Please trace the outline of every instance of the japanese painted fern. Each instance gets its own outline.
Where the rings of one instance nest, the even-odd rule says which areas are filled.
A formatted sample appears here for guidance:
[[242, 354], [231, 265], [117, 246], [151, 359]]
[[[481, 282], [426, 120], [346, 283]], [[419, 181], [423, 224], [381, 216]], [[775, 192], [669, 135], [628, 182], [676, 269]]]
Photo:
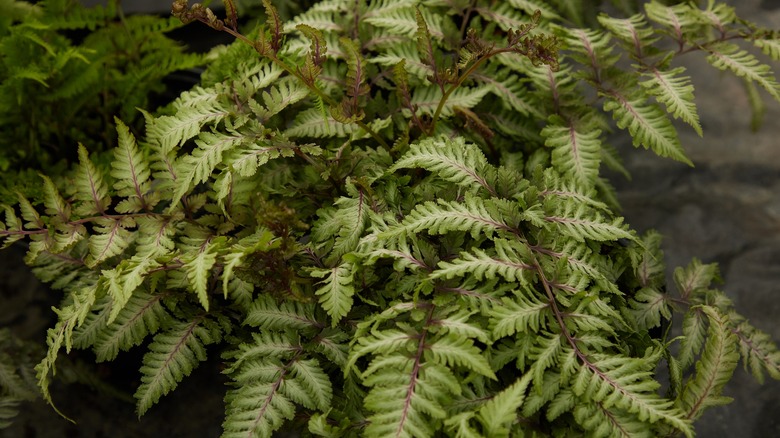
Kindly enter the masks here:
[[[578, 11], [535, 1], [324, 1], [285, 24], [269, 1], [265, 0], [266, 24], [246, 34], [238, 30], [234, 2], [226, 1], [227, 16], [221, 19], [204, 6], [174, 2], [173, 13], [185, 21], [199, 20], [240, 40], [217, 52], [200, 85], [180, 95], [168, 116], [146, 115], [146, 133], [140, 140], [117, 118], [118, 144], [110, 168], [93, 163], [83, 147], [70, 184], [58, 186], [44, 177], [45, 197], [5, 207], [1, 234], [6, 246], [21, 239], [29, 240], [28, 264], [66, 294], [48, 336], [48, 354], [35, 370], [45, 397], [61, 350], [92, 348], [99, 361], [115, 359], [119, 351], [146, 345], [136, 406], [140, 416], [171, 391], [209, 354], [221, 355], [230, 382], [225, 398], [224, 436], [268, 436], [285, 426], [320, 436], [653, 436], [694, 435], [693, 423], [705, 408], [728, 402], [720, 393], [741, 359], [757, 378], [780, 378], [780, 353], [769, 338], [741, 318], [723, 292], [710, 288], [718, 268], [695, 261], [675, 272], [675, 287], [666, 288], [659, 234], [638, 235], [617, 215], [611, 187], [600, 174], [601, 165], [623, 169], [604, 137], [613, 124], [660, 155], [689, 163], [670, 119], [679, 118], [701, 133], [689, 75], [673, 59], [687, 52], [702, 52], [715, 67], [729, 70], [778, 97], [780, 89], [769, 67], [737, 44], [753, 44], [777, 61], [777, 36], [736, 18], [732, 8], [711, 2], [707, 6], [646, 4], [645, 13], [622, 19], [600, 15], [593, 28], [573, 27]], [[649, 330], [666, 325], [674, 312], [683, 316], [682, 338], [651, 336]], [[671, 382], [662, 389], [654, 373], [662, 362], [670, 369]], [[617, 62], [626, 56], [634, 66], [627, 69]]]

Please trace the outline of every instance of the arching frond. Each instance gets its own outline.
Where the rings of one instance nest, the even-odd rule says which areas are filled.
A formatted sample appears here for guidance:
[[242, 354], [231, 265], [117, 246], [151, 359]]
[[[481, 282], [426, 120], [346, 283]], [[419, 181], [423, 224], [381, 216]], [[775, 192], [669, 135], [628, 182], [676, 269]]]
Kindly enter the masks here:
[[493, 339], [509, 336], [517, 332], [537, 332], [546, 325], [545, 321], [550, 315], [549, 311], [550, 303], [541, 300], [532, 294], [524, 294], [520, 293], [511, 298], [504, 298], [500, 304], [494, 306], [490, 321], [490, 326], [492, 331]]
[[475, 248], [470, 252], [464, 252], [451, 261], [441, 261], [430, 277], [435, 278], [452, 278], [458, 276], [473, 276], [480, 280], [493, 278], [499, 275], [508, 281], [519, 281], [523, 283], [528, 283], [533, 275], [534, 269], [529, 260], [530, 251], [521, 244], [501, 239], [494, 241], [496, 245], [496, 254], [492, 255], [482, 250]]
[[419, 205], [396, 226], [392, 227], [379, 236], [389, 236], [401, 234], [412, 234], [426, 231], [432, 234], [442, 234], [452, 231], [468, 231], [475, 237], [481, 234], [491, 236], [498, 231], [507, 231], [512, 228], [501, 219], [495, 211], [490, 211], [491, 203], [480, 198], [470, 196], [466, 196], [463, 203], [441, 201], [437, 203], [429, 202]]
[[157, 334], [149, 346], [149, 351], [144, 355], [143, 364], [141, 368], [141, 384], [135, 394], [137, 401], [137, 413], [142, 415], [163, 396], [175, 389], [177, 385], [197, 367], [199, 363], [206, 360], [206, 345], [217, 342], [221, 339], [221, 331], [213, 324], [206, 324], [204, 319], [196, 319], [189, 322], [176, 322], [168, 329]]
[[729, 327], [728, 317], [720, 313], [712, 307], [705, 306], [700, 309], [707, 317], [709, 321], [707, 337], [700, 359], [696, 365], [696, 374], [686, 383], [675, 404], [686, 413], [685, 419], [694, 420], [700, 417], [706, 407], [725, 404], [731, 401], [730, 397], [720, 396], [726, 382], [730, 380], [732, 374], [738, 363], [739, 353], [736, 347], [736, 337]]
[[[409, 7], [405, 8], [392, 8], [381, 14], [375, 13], [364, 19], [364, 21], [374, 26], [387, 29], [392, 32], [410, 37], [413, 37], [418, 28], [418, 24], [416, 16], [416, 12], [414, 8]], [[439, 39], [443, 38], [444, 34], [442, 28], [442, 17], [431, 14], [426, 10], [423, 10], [423, 16], [428, 27], [430, 33], [434, 38]]]
[[110, 203], [110, 198], [108, 195], [108, 189], [101, 171], [98, 170], [91, 161], [85, 147], [80, 144], [78, 150], [79, 160], [79, 164], [76, 182], [76, 188], [75, 199], [81, 203], [76, 209], [77, 214], [85, 216], [95, 213], [102, 214], [106, 209]]
[[601, 156], [601, 130], [592, 128], [588, 123], [563, 120], [559, 117], [554, 117], [542, 131], [541, 135], [545, 138], [545, 145], [553, 148], [552, 161], [554, 168], [563, 175], [575, 181], [579, 187], [586, 186], [592, 184], [598, 174]]
[[679, 67], [668, 71], [660, 71], [656, 69], [646, 75], [649, 79], [639, 82], [641, 86], [646, 88], [650, 94], [654, 95], [657, 99], [665, 105], [668, 113], [672, 114], [673, 117], [681, 119], [693, 127], [700, 136], [703, 135], [694, 99], [693, 93], [694, 89], [690, 82], [690, 76], [678, 76], [685, 71], [685, 67]]
[[161, 296], [149, 294], [145, 292], [136, 292], [121, 309], [114, 321], [101, 330], [93, 346], [98, 362], [115, 360], [119, 351], [126, 351], [135, 346], [140, 345], [147, 336], [154, 334], [160, 329], [160, 323], [171, 317], [161, 304]]
[[461, 137], [452, 141], [442, 138], [437, 139], [427, 139], [412, 145], [407, 153], [388, 170], [392, 172], [404, 168], [423, 168], [435, 173], [444, 180], [466, 187], [473, 187], [480, 186], [490, 193], [495, 195], [495, 190], [489, 181], [482, 175], [489, 174], [490, 165], [484, 155], [478, 147], [472, 144], [466, 144]]
[[636, 415], [642, 421], [648, 422], [664, 421], [689, 437], [693, 436], [690, 420], [682, 410], [673, 406], [673, 401], [661, 398], [656, 392], [659, 385], [656, 381], [643, 378], [654, 369], [658, 358], [653, 356], [644, 358], [630, 358], [615, 356], [583, 365], [573, 382], [573, 389], [576, 395], [587, 398], [599, 403], [606, 409], [617, 408]]
[[[473, 88], [463, 87], [459, 87], [448, 97], [442, 109], [442, 116], [449, 116], [453, 114], [455, 107], [468, 108], [472, 108], [482, 101], [483, 97], [491, 91], [489, 87], [477, 87]], [[433, 115], [440, 102], [443, 98], [443, 94], [438, 86], [430, 86], [425, 88], [418, 88], [417, 92], [412, 96], [412, 104], [416, 106], [422, 114]]]
[[604, 110], [613, 113], [613, 117], [620, 128], [628, 130], [632, 137], [634, 145], [652, 149], [659, 156], [672, 158], [690, 165], [692, 164], [684, 152], [676, 131], [663, 110], [653, 103], [647, 103], [645, 99], [636, 95], [625, 95], [618, 92], [614, 92], [608, 95], [604, 105]]
[[128, 127], [119, 119], [115, 118], [119, 140], [118, 145], [114, 152], [114, 159], [112, 163], [111, 177], [115, 180], [113, 187], [117, 195], [126, 198], [116, 207], [120, 213], [133, 213], [153, 206], [148, 203], [146, 196], [150, 189], [150, 171], [148, 162], [137, 146], [135, 137], [130, 132]]
[[602, 241], [625, 239], [634, 239], [633, 235], [629, 232], [620, 217], [609, 220], [599, 213], [582, 204], [578, 204], [571, 202], [564, 202], [556, 208], [554, 212], [545, 217], [546, 221], [556, 225], [558, 230], [579, 241], [587, 239]]
[[639, 58], [643, 57], [645, 47], [658, 40], [654, 36], [653, 28], [649, 26], [643, 14], [637, 14], [629, 18], [623, 19], [614, 18], [603, 14], [598, 16], [598, 22], [619, 39], [628, 45], [631, 49], [633, 55]]
[[749, 370], [759, 383], [763, 383], [765, 373], [774, 379], [780, 379], [780, 352], [772, 339], [770, 335], [752, 326], [740, 315], [732, 311], [729, 315], [729, 322], [731, 325], [731, 330], [737, 337], [739, 344], [739, 349], [745, 369]]
[[710, 50], [710, 54], [707, 58], [708, 62], [720, 70], [729, 70], [738, 76], [752, 82], [756, 82], [770, 94], [775, 100], [780, 100], [780, 87], [771, 69], [768, 65], [762, 63], [753, 55], [737, 46], [736, 44], [725, 43], [714, 47]]
[[524, 401], [526, 391], [530, 382], [531, 373], [528, 373], [497, 394], [489, 401], [482, 406], [479, 411], [479, 419], [482, 423], [485, 429], [486, 434], [490, 436], [508, 436], [509, 432], [507, 426], [514, 422], [516, 418], [516, 413]]
[[324, 278], [320, 283], [321, 285], [315, 293], [320, 297], [319, 301], [323, 308], [332, 317], [334, 326], [349, 312], [353, 304], [353, 297], [355, 290], [353, 285], [352, 270], [353, 268], [351, 263], [344, 263], [330, 269], [316, 269], [311, 272], [312, 277]]

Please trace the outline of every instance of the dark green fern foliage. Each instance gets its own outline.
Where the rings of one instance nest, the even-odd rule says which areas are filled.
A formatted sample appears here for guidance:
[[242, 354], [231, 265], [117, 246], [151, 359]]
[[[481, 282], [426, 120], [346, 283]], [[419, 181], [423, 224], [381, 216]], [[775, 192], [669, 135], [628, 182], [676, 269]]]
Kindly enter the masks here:
[[[268, 436], [285, 426], [320, 436], [661, 436], [694, 433], [693, 423], [706, 407], [728, 402], [720, 393], [741, 358], [757, 378], [780, 378], [780, 354], [770, 339], [741, 318], [723, 293], [710, 288], [718, 268], [695, 261], [675, 273], [676, 287], [666, 287], [658, 234], [637, 235], [615, 212], [612, 190], [601, 174], [601, 164], [622, 170], [614, 152], [604, 141], [612, 120], [639, 144], [665, 156], [688, 162], [670, 118], [679, 118], [700, 130], [689, 76], [672, 62], [676, 54], [702, 51], [716, 67], [731, 70], [777, 96], [778, 86], [769, 69], [733, 43], [756, 44], [777, 60], [776, 36], [738, 20], [729, 7], [647, 4], [645, 14], [622, 19], [599, 16], [600, 28], [565, 27], [568, 2], [548, 2], [326, 1], [284, 24], [270, 1], [264, 0], [266, 24], [247, 35], [238, 31], [231, 1], [224, 19], [204, 7], [176, 1], [172, 10], [185, 21], [201, 21], [240, 40], [222, 49], [204, 75], [202, 85], [180, 95], [167, 116], [146, 115], [146, 133], [141, 142], [117, 119], [118, 145], [109, 168], [93, 164], [82, 147], [76, 179], [65, 189], [46, 178], [40, 206], [21, 196], [16, 207], [5, 206], [1, 233], [6, 245], [25, 238], [30, 242], [28, 260], [42, 279], [65, 291], [56, 326], [48, 332], [48, 354], [35, 370], [45, 397], [61, 349], [92, 348], [100, 361], [115, 359], [119, 351], [147, 343], [136, 400], [142, 415], [211, 354], [222, 355], [230, 382], [226, 397], [225, 436]], [[655, 339], [648, 333], [675, 314], [683, 315], [683, 338]], [[662, 362], [670, 368], [671, 384], [663, 394], [653, 373]], [[617, 61], [628, 56], [636, 67], [621, 69]]]
[[[165, 90], [162, 79], [171, 72], [194, 67], [204, 63], [201, 55], [185, 54], [181, 45], [164, 34], [181, 26], [180, 20], [141, 15], [124, 17], [111, 0], [106, 7], [85, 8], [75, 1], [63, 0], [48, 0], [32, 5], [26, 2], [13, 0], [0, 4], [0, 59], [0, 172], [26, 165], [45, 170], [59, 158], [76, 159], [76, 144], [83, 143], [94, 152], [116, 146], [113, 130], [113, 115], [119, 116], [129, 124], [140, 128], [142, 119], [136, 109], [149, 107], [151, 98]], [[4, 202], [9, 202], [7, 194], [3, 193]]]
[[14, 336], [9, 329], [3, 327], [0, 331], [0, 429], [8, 427], [16, 416], [23, 402], [36, 399], [39, 395], [34, 372], [35, 361], [41, 356], [40, 346], [32, 343], [22, 341]]

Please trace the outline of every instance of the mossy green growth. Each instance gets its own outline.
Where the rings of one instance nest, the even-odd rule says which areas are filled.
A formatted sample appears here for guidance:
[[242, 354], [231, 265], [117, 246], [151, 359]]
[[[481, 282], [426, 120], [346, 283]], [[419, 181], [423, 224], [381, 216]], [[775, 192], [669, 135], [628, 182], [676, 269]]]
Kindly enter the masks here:
[[[28, 260], [42, 279], [65, 291], [56, 325], [48, 331], [48, 355], [36, 368], [40, 386], [49, 402], [48, 385], [61, 350], [93, 349], [99, 361], [114, 360], [121, 350], [146, 347], [136, 399], [139, 415], [151, 409], [211, 353], [221, 356], [229, 380], [223, 436], [270, 436], [282, 427], [318, 436], [694, 436], [694, 422], [705, 408], [727, 402], [721, 393], [741, 357], [757, 378], [780, 378], [780, 353], [770, 339], [741, 319], [724, 293], [712, 288], [718, 268], [695, 261], [675, 272], [675, 285], [666, 285], [659, 234], [637, 235], [619, 215], [601, 164], [622, 171], [616, 152], [604, 141], [613, 124], [657, 154], [689, 163], [670, 119], [678, 118], [700, 131], [690, 76], [673, 62], [681, 53], [702, 52], [715, 67], [731, 70], [777, 96], [778, 86], [769, 68], [736, 44], [755, 44], [776, 60], [777, 36], [736, 18], [733, 9], [711, 1], [706, 8], [648, 2], [644, 14], [621, 19], [601, 14], [591, 28], [577, 28], [572, 13], [537, 1], [326, 1], [286, 23], [267, 0], [265, 25], [242, 34], [231, 0], [224, 18], [203, 6], [174, 2], [174, 15], [235, 35], [237, 42], [214, 52], [201, 85], [180, 95], [167, 116], [146, 115], [145, 135], [138, 138], [117, 118], [118, 145], [109, 169], [93, 164], [82, 147], [75, 179], [65, 188], [44, 177], [42, 206], [20, 197], [17, 206], [5, 206], [4, 243], [29, 240]], [[674, 314], [683, 315], [682, 337], [651, 336], [651, 329], [665, 326]], [[654, 370], [667, 365], [671, 379], [663, 394]]]
[[[181, 20], [145, 15], [125, 16], [112, 0], [105, 6], [86, 8], [76, 1], [64, 0], [46, 0], [33, 5], [25, 1], [11, 0], [0, 3], [0, 80], [0, 171], [7, 175], [0, 190], [0, 201], [8, 203], [14, 199], [14, 190], [36, 193], [34, 186], [40, 184], [34, 171], [59, 172], [54, 166], [59, 160], [76, 161], [77, 144], [82, 143], [92, 151], [108, 150], [116, 145], [113, 117], [118, 116], [131, 126], [141, 129], [143, 120], [136, 108], [149, 108], [154, 100], [159, 102], [166, 87], [162, 79], [173, 72], [203, 65], [203, 55], [185, 52], [182, 45], [165, 34], [181, 27]], [[22, 169], [33, 169], [34, 183], [25, 171], [13, 174]]]

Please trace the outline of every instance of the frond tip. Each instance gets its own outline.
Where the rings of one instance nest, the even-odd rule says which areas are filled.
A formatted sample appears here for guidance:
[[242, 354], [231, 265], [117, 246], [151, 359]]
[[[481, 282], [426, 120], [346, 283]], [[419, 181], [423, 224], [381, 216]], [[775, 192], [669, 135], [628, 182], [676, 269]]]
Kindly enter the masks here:
[[175, 389], [185, 376], [189, 376], [193, 369], [197, 367], [199, 363], [206, 360], [206, 353], [205, 346], [218, 341], [221, 337], [220, 329], [204, 324], [204, 319], [195, 319], [194, 321], [176, 323], [170, 329], [156, 335], [143, 359], [141, 384], [135, 394], [137, 401], [137, 412], [140, 417], [163, 396]]

